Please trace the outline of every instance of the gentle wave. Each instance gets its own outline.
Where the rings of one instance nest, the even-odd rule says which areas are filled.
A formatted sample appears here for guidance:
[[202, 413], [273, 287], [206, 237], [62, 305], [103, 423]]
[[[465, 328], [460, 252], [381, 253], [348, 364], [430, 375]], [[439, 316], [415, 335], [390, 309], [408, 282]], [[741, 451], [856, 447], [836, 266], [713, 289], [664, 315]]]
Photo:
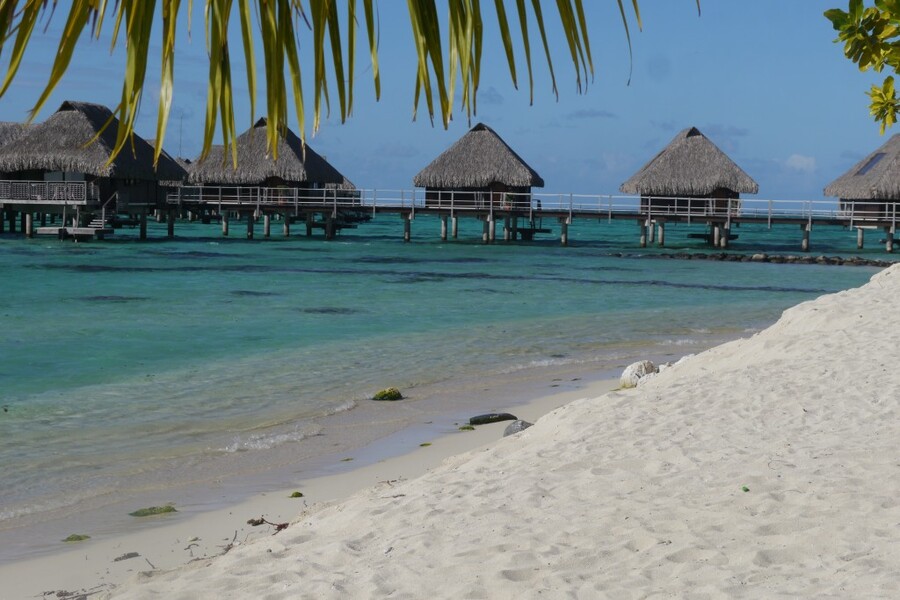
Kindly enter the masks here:
[[284, 444], [297, 442], [320, 435], [322, 431], [322, 427], [307, 427], [303, 428], [299, 428], [291, 432], [274, 434], [261, 434], [244, 437], [239, 436], [234, 438], [234, 442], [218, 450], [222, 452], [231, 453], [255, 450], [268, 450]]

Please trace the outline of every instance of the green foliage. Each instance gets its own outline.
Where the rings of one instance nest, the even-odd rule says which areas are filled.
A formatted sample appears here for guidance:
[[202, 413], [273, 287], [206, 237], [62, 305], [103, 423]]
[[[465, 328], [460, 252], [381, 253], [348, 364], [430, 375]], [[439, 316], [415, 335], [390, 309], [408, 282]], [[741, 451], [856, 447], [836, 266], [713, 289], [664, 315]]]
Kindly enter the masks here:
[[78, 542], [90, 539], [90, 535], [78, 534], [71, 534], [66, 538], [61, 541], [66, 542]]
[[427, 447], [433, 445], [429, 442], [425, 442], [423, 443], [419, 443], [420, 447]]
[[[896, 73], [900, 70], [900, 0], [875, 0], [874, 6], [866, 7], [862, 0], [850, 0], [848, 10], [834, 9], [827, 10], [824, 14], [838, 33], [835, 43], [843, 43], [844, 55], [863, 71], [882, 72], [885, 68]], [[870, 113], [881, 126], [881, 134], [896, 122], [900, 106], [895, 90], [893, 76], [887, 76], [881, 86], [874, 85], [867, 94], [870, 99]]]
[[296, 491], [289, 496], [291, 498], [300, 498], [304, 497], [304, 494], [302, 492]]
[[464, 425], [459, 427], [460, 432], [461, 431], [474, 431], [475, 427], [471, 425]]
[[156, 515], [177, 512], [175, 508], [171, 505], [165, 505], [163, 506], [156, 506], [144, 508], [129, 513], [130, 516], [137, 517], [143, 517]]

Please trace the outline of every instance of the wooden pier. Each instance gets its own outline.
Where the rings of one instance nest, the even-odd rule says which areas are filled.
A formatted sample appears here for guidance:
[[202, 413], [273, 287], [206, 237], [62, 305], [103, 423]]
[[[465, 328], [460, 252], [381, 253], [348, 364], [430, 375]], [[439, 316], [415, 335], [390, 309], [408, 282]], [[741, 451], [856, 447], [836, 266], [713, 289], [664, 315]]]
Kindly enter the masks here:
[[809, 201], [701, 198], [656, 198], [605, 195], [461, 193], [459, 201], [453, 192], [425, 195], [424, 190], [361, 190], [243, 187], [183, 187], [173, 190], [162, 204], [130, 204], [128, 214], [119, 215], [114, 202], [92, 197], [89, 185], [74, 183], [41, 187], [42, 182], [0, 182], [0, 233], [18, 230], [28, 235], [51, 235], [77, 239], [102, 238], [113, 233], [116, 219], [139, 225], [142, 239], [146, 238], [148, 213], [155, 213], [158, 222], [167, 221], [167, 235], [173, 238], [178, 218], [220, 223], [222, 235], [228, 236], [235, 224], [242, 223], [249, 239], [255, 238], [257, 223], [262, 221], [263, 237], [270, 237], [272, 220], [280, 221], [283, 236], [291, 236], [293, 224], [299, 225], [308, 237], [320, 229], [327, 240], [335, 237], [342, 229], [355, 227], [376, 215], [392, 214], [401, 218], [403, 239], [409, 242], [416, 215], [433, 215], [440, 220], [440, 240], [458, 239], [460, 218], [481, 221], [481, 241], [490, 244], [498, 240], [498, 228], [502, 227], [502, 241], [527, 240], [556, 231], [563, 246], [569, 244], [569, 227], [579, 220], [631, 220], [635, 225], [635, 242], [639, 247], [665, 246], [668, 224], [684, 224], [697, 229], [688, 235], [706, 237], [712, 247], [727, 249], [741, 224], [761, 224], [768, 227], [796, 226], [799, 250], [810, 251], [816, 228], [839, 227], [856, 232], [857, 248], [863, 248], [867, 231], [875, 233], [887, 252], [893, 252], [897, 221], [897, 204], [866, 205], [868, 210], [854, 210], [852, 203], [833, 201]]
[[699, 227], [715, 248], [727, 248], [736, 235], [733, 230], [745, 223], [797, 227], [799, 246], [802, 251], [810, 251], [813, 229], [821, 227], [839, 227], [857, 231], [857, 246], [862, 250], [866, 230], [883, 231], [886, 252], [892, 252], [897, 222], [897, 204], [886, 203], [876, 211], [857, 211], [842, 207], [838, 201], [814, 201], [696, 198], [652, 198], [632, 196], [553, 194], [501, 195], [486, 193], [472, 200], [472, 193], [459, 195], [466, 200], [458, 203], [453, 192], [426, 196], [423, 190], [304, 190], [277, 188], [230, 188], [184, 187], [167, 197], [169, 207], [201, 214], [278, 215], [287, 223], [294, 220], [307, 221], [307, 234], [311, 235], [310, 219], [325, 231], [326, 239], [333, 237], [343, 216], [350, 213], [395, 214], [403, 220], [403, 238], [410, 241], [412, 223], [417, 215], [433, 215], [440, 219], [440, 239], [458, 237], [458, 218], [472, 218], [482, 222], [482, 242], [496, 242], [498, 223], [503, 223], [503, 240], [530, 240], [537, 234], [551, 233], [547, 223], [558, 225], [560, 244], [568, 245], [568, 228], [578, 219], [634, 221], [637, 245], [644, 247], [651, 245], [666, 246], [666, 224], [685, 224]]

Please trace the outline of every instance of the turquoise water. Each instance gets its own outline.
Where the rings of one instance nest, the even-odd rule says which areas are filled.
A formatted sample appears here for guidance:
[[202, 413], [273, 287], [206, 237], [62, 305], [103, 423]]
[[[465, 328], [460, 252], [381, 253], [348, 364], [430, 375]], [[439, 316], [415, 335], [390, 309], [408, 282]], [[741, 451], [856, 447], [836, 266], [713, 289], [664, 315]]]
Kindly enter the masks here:
[[[73, 514], [142, 493], [177, 500], [179, 487], [294, 465], [299, 459], [364, 442], [443, 412], [454, 413], [485, 407], [483, 381], [513, 382], [531, 368], [570, 374], [614, 371], [635, 358], [679, 356], [768, 326], [787, 307], [822, 294], [863, 284], [876, 270], [871, 268], [650, 259], [660, 250], [637, 250], [633, 223], [578, 222], [570, 228], [571, 245], [563, 249], [551, 235], [532, 243], [481, 245], [479, 223], [462, 221], [459, 241], [439, 242], [439, 220], [421, 216], [413, 223], [413, 243], [403, 244], [401, 220], [383, 215], [332, 241], [295, 235], [255, 241], [221, 237], [217, 224], [178, 223], [175, 240], [165, 240], [165, 226], [151, 223], [149, 241], [137, 242], [135, 230], [122, 230], [114, 240], [86, 244], [0, 235], [0, 312], [4, 334], [0, 338], [0, 531]], [[796, 250], [800, 231], [743, 232], [733, 251]], [[845, 254], [855, 247], [855, 235], [844, 231], [814, 231], [815, 251]], [[410, 398], [405, 405], [375, 405], [365, 399], [386, 386], [400, 386]], [[668, 245], [700, 252], [704, 247], [669, 227]], [[887, 256], [874, 247], [866, 253], [878, 259]]]

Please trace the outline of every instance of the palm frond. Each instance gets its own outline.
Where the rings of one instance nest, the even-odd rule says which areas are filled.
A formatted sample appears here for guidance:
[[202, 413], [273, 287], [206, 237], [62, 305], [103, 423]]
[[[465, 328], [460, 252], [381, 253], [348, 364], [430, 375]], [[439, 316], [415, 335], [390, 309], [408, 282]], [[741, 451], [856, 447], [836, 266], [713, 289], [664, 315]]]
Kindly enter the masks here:
[[[339, 12], [339, 0], [256, 0], [255, 11], [251, 0], [204, 0], [204, 31], [209, 67], [202, 156], [208, 153], [218, 129], [234, 166], [237, 160], [229, 24], [234, 12], [238, 14], [252, 121], [256, 116], [257, 76], [256, 51], [262, 51], [266, 110], [266, 139], [270, 155], [277, 157], [279, 140], [287, 131], [289, 87], [301, 138], [305, 136], [306, 99], [303, 92], [301, 64], [311, 65], [313, 91], [312, 132], [320, 127], [322, 111], [330, 112], [330, 89], [335, 90], [342, 123], [353, 112], [359, 0], [347, 0], [345, 13]], [[169, 0], [72, 0], [44, 89], [30, 111], [30, 120], [38, 114], [69, 67], [77, 44], [89, 22], [91, 37], [99, 38], [108, 16], [112, 19], [111, 46], [116, 46], [122, 33], [126, 50], [121, 99], [115, 111], [119, 121], [115, 153], [133, 143], [133, 130], [144, 89], [153, 28], [161, 23], [160, 91], [157, 115], [155, 160], [159, 160], [175, 92], [176, 35], [179, 22], [186, 18], [190, 34], [193, 1]], [[484, 49], [482, 0], [446, 0], [446, 41], [436, 0], [407, 0], [414, 49], [417, 58], [413, 104], [414, 119], [422, 96], [432, 123], [438, 114], [444, 127], [450, 123], [457, 84], [461, 85], [461, 104], [469, 120], [476, 111]], [[559, 94], [543, 8], [551, 2], [516, 0], [515, 9], [519, 23], [519, 36], [513, 35], [504, 0], [493, 0], [502, 52], [507, 62], [513, 85], [518, 88], [515, 39], [519, 37], [528, 74], [529, 102], [534, 102], [534, 79], [529, 22], [536, 24], [555, 96]], [[26, 48], [36, 42], [35, 25], [43, 12], [57, 8], [56, 0], [4, 0], [0, 5], [0, 56], [8, 49], [8, 65], [0, 89], [0, 98], [8, 92], [19, 71]], [[555, 7], [574, 69], [577, 89], [582, 90], [595, 73], [583, 0], [556, 0]], [[380, 21], [375, 1], [361, 0], [376, 99], [382, 94], [378, 53]], [[642, 22], [637, 0], [626, 10], [626, 0], [616, 0], [631, 55], [631, 37], [628, 14], [632, 12], [639, 28]], [[310, 38], [304, 47], [310, 53], [301, 60], [300, 43], [303, 36]], [[254, 36], [254, 12], [260, 36]]]

